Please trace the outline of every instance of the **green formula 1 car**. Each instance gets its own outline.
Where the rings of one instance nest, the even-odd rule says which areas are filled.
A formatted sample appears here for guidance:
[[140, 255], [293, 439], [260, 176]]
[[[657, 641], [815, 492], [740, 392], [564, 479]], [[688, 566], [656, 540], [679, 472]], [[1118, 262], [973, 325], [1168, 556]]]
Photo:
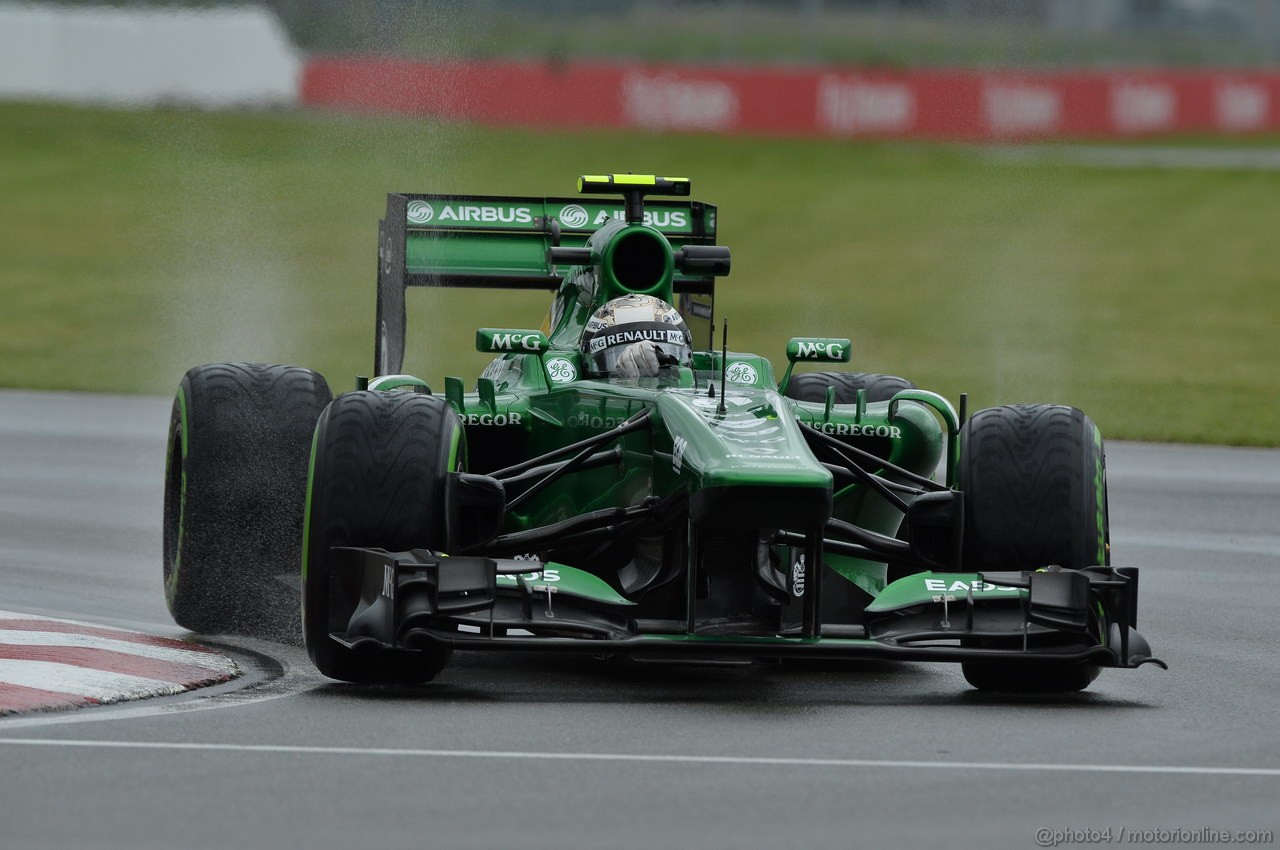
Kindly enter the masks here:
[[[716, 207], [688, 200], [688, 179], [606, 174], [579, 178], [579, 199], [391, 194], [380, 230], [374, 377], [335, 399], [318, 374], [298, 367], [222, 363], [194, 368], [184, 377], [173, 410], [165, 494], [165, 590], [175, 621], [198, 632], [289, 630], [301, 567], [301, 628], [310, 657], [324, 675], [349, 682], [428, 682], [456, 650], [540, 650], [647, 659], [888, 659], [960, 662], [970, 684], [983, 689], [1065, 691], [1084, 689], [1103, 668], [1159, 663], [1136, 630], [1138, 569], [1110, 566], [1104, 448], [1096, 425], [1078, 409], [1046, 404], [997, 407], [972, 414], [898, 377], [846, 371], [792, 371], [797, 363], [847, 363], [849, 339], [793, 337], [782, 376], [760, 355], [729, 351], [713, 330], [715, 280], [730, 273], [729, 249], [716, 245]], [[496, 356], [469, 392], [459, 378], [446, 378], [439, 393], [403, 370], [408, 286], [546, 289], [555, 295], [542, 328], [480, 328], [475, 344]]]

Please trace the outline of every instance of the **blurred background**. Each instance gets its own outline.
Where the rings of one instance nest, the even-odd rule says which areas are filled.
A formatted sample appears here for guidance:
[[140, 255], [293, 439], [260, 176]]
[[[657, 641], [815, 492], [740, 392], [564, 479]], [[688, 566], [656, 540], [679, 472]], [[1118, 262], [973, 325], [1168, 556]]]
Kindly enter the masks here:
[[[265, 0], [299, 48], [306, 51], [376, 51], [415, 56], [510, 57], [569, 60], [586, 58], [709, 63], [832, 63], [900, 67], [971, 65], [990, 67], [1067, 67], [1145, 64], [1259, 66], [1280, 61], [1280, 5], [1270, 0], [437, 0]], [[207, 0], [120, 0], [118, 7], [208, 8], [231, 5]], [[100, 2], [71, 0], [63, 5], [102, 6]]]
[[[953, 398], [968, 391], [972, 408], [1017, 401], [1056, 401], [1085, 408], [1111, 438], [1280, 446], [1280, 252], [1272, 235], [1280, 213], [1280, 4], [1269, 0], [369, 0], [276, 0], [255, 4], [199, 2], [0, 3], [0, 387], [169, 395], [188, 366], [220, 360], [295, 362], [321, 370], [338, 390], [371, 370], [377, 222], [389, 191], [569, 196], [578, 173], [624, 171], [690, 176], [696, 198], [719, 205], [720, 241], [734, 249], [734, 272], [719, 288], [716, 311], [734, 320], [731, 347], [780, 359], [790, 335], [851, 336], [856, 370], [898, 374]], [[439, 388], [446, 374], [474, 380], [487, 358], [471, 350], [475, 326], [537, 327], [548, 304], [546, 294], [413, 291], [408, 368]]]

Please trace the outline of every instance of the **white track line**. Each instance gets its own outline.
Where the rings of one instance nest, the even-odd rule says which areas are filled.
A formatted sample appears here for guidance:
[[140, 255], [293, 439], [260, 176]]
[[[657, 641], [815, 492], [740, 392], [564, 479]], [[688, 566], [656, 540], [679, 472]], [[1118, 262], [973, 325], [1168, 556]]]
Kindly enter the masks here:
[[1148, 765], [1114, 765], [924, 761], [824, 758], [656, 755], [615, 753], [585, 753], [331, 747], [200, 743], [46, 739], [0, 738], [0, 746], [15, 746], [243, 753], [256, 754], [327, 755], [411, 758], [440, 758], [557, 761], [586, 761], [741, 766], [886, 768], [944, 770], [1180, 775], [1189, 776], [1228, 776], [1280, 778], [1280, 768], [1248, 768]]

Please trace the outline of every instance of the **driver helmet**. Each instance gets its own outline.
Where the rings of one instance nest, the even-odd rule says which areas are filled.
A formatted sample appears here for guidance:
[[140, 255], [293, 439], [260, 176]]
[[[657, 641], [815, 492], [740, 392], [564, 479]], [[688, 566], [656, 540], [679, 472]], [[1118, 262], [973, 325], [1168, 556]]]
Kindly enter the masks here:
[[680, 313], [672, 306], [654, 296], [630, 294], [609, 301], [596, 311], [587, 323], [581, 342], [584, 360], [588, 372], [595, 376], [610, 376], [624, 351], [633, 344], [646, 343], [655, 346], [660, 366], [689, 365], [691, 361], [691, 335]]

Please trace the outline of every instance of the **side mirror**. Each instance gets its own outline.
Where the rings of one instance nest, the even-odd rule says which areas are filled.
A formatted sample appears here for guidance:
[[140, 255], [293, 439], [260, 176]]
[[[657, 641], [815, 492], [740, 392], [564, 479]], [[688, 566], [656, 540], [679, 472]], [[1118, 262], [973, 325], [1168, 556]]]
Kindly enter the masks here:
[[794, 367], [797, 362], [833, 362], [848, 363], [851, 358], [851, 340], [847, 338], [815, 338], [795, 337], [789, 341], [786, 353], [789, 364], [778, 388], [780, 392], [785, 394], [791, 378]]
[[851, 358], [851, 340], [847, 338], [809, 338], [795, 337], [789, 341], [786, 354], [789, 362], [833, 362], [848, 363]]

